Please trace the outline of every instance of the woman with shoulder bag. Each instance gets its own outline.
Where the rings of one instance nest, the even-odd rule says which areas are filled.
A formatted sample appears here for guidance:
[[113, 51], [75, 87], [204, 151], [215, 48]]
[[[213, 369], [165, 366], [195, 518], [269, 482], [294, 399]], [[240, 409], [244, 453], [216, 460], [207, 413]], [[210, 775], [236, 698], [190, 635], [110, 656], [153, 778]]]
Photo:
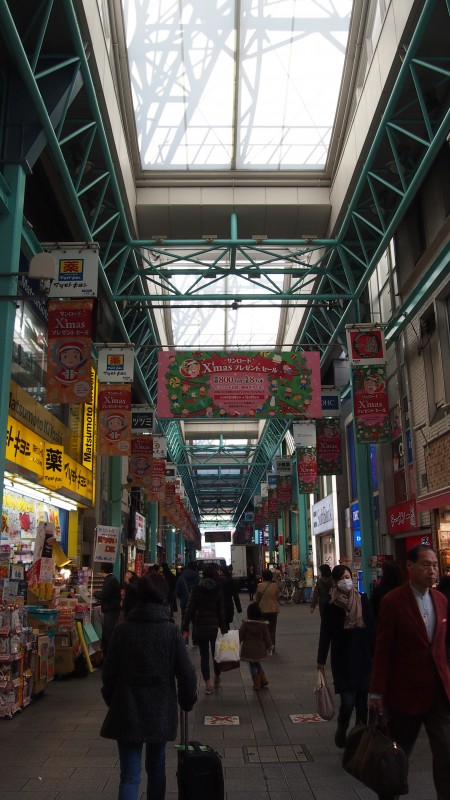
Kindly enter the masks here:
[[360, 594], [353, 585], [352, 574], [347, 566], [341, 564], [334, 567], [332, 571], [333, 587], [330, 599], [323, 609], [321, 621], [317, 661], [318, 670], [323, 673], [329, 650], [331, 646], [331, 668], [335, 691], [340, 697], [340, 706], [338, 714], [338, 724], [334, 742], [338, 748], [344, 748], [347, 732], [354, 707], [356, 712], [356, 724], [361, 723], [366, 724], [368, 715], [368, 699], [374, 642], [375, 624], [369, 600], [365, 594]]
[[269, 624], [269, 632], [273, 647], [272, 652], [275, 652], [275, 644], [277, 620], [280, 609], [278, 601], [279, 591], [277, 583], [273, 581], [273, 573], [267, 569], [263, 571], [262, 582], [258, 584], [254, 598], [255, 602], [258, 604], [261, 611], [262, 619], [266, 620]]

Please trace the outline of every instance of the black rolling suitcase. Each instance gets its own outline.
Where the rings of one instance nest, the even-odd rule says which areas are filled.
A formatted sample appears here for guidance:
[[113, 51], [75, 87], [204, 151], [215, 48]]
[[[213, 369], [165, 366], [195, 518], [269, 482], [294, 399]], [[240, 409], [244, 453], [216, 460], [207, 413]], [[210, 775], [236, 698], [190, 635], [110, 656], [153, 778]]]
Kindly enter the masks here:
[[188, 727], [187, 714], [180, 711], [180, 730], [181, 740], [178, 750], [177, 779], [179, 800], [224, 800], [224, 784], [222, 762], [218, 753], [207, 745], [188, 740]]

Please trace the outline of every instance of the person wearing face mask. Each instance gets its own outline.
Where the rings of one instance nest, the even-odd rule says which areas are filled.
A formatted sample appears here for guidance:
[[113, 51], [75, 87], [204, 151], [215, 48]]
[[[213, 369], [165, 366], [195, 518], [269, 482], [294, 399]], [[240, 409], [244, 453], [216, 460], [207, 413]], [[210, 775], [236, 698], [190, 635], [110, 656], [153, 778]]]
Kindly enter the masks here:
[[367, 595], [358, 593], [353, 584], [351, 569], [341, 564], [334, 567], [331, 573], [333, 584], [330, 598], [322, 611], [317, 661], [318, 671], [324, 672], [328, 653], [331, 647], [331, 669], [336, 694], [340, 694], [340, 701], [335, 738], [335, 745], [340, 748], [345, 747], [346, 735], [354, 708], [356, 715], [356, 724], [367, 724], [368, 710], [368, 700], [375, 633], [375, 625], [372, 611]]

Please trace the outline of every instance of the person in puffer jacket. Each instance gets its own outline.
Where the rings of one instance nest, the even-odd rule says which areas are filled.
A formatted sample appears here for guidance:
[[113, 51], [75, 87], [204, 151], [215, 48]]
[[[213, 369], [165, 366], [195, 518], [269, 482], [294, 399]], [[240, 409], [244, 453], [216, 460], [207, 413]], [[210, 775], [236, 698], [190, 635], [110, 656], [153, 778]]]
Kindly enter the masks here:
[[269, 632], [269, 623], [263, 619], [258, 604], [254, 603], [250, 603], [247, 610], [247, 620], [243, 620], [239, 630], [239, 637], [241, 644], [241, 660], [249, 662], [250, 673], [252, 677], [254, 690], [259, 690], [268, 686], [268, 681], [259, 661], [266, 659], [272, 653], [272, 641]]
[[192, 633], [192, 640], [194, 645], [198, 645], [200, 654], [200, 668], [205, 684], [205, 694], [210, 695], [213, 691], [210, 679], [210, 667], [209, 650], [212, 654], [214, 673], [214, 686], [218, 687], [221, 681], [220, 676], [220, 667], [214, 658], [215, 646], [218, 628], [224, 635], [228, 630], [228, 625], [226, 621], [223, 592], [217, 581], [218, 574], [216, 567], [211, 565], [204, 568], [203, 577], [199, 584], [191, 589], [182, 627], [185, 639], [189, 639], [189, 626], [191, 622], [193, 626]]
[[141, 771], [141, 757], [144, 744], [146, 749], [145, 764], [148, 781], [147, 796], [157, 800], [164, 800], [166, 786], [165, 763], [166, 742], [176, 739], [178, 722], [178, 703], [184, 711], [190, 711], [197, 699], [197, 682], [196, 673], [179, 629], [170, 619], [170, 608], [167, 604], [167, 585], [162, 575], [152, 573], [139, 579], [137, 585], [138, 604], [127, 615], [125, 621], [114, 628], [102, 672], [102, 694], [108, 708], [100, 733], [102, 737], [117, 740], [120, 762], [119, 798], [138, 800]]

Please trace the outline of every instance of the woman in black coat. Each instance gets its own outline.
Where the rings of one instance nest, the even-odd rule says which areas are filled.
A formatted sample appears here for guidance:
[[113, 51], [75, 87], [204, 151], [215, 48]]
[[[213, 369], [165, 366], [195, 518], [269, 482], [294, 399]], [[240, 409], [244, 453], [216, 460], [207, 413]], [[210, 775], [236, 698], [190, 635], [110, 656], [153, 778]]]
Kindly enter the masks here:
[[317, 661], [318, 669], [323, 672], [331, 645], [331, 668], [335, 690], [340, 696], [340, 704], [335, 742], [337, 747], [344, 748], [346, 735], [354, 707], [356, 712], [356, 723], [367, 723], [368, 709], [368, 696], [370, 681], [375, 629], [373, 616], [369, 600], [365, 594], [361, 594], [354, 588], [350, 569], [344, 565], [336, 565], [332, 571], [333, 586], [330, 599], [324, 608], [322, 613]]
[[165, 800], [165, 750], [167, 741], [176, 740], [178, 722], [177, 701], [186, 712], [196, 703], [197, 683], [195, 670], [178, 627], [169, 620], [170, 609], [166, 604], [167, 584], [162, 576], [155, 573], [140, 578], [137, 585], [138, 605], [130, 611], [123, 624], [115, 627], [102, 671], [102, 693], [109, 709], [101, 729], [101, 736], [117, 740], [120, 760], [120, 775], [119, 798], [138, 800], [141, 771], [141, 755], [144, 742], [146, 746], [145, 765], [148, 779], [147, 796], [153, 800]]
[[199, 584], [191, 589], [187, 606], [183, 621], [183, 634], [185, 638], [189, 639], [189, 624], [193, 623], [192, 638], [193, 644], [199, 645], [200, 657], [200, 665], [202, 676], [205, 682], [205, 694], [212, 695], [212, 686], [210, 680], [210, 670], [209, 651], [211, 651], [215, 676], [214, 681], [215, 686], [220, 685], [220, 668], [214, 658], [215, 644], [218, 627], [224, 635], [228, 630], [225, 613], [223, 592], [217, 581], [217, 569], [213, 566], [206, 566], [203, 571], [203, 577]]
[[239, 614], [242, 614], [242, 609], [237, 582], [233, 579], [231, 569], [228, 567], [221, 568], [218, 580], [223, 592], [224, 600], [226, 622], [230, 625], [232, 623], [234, 615], [234, 607]]

